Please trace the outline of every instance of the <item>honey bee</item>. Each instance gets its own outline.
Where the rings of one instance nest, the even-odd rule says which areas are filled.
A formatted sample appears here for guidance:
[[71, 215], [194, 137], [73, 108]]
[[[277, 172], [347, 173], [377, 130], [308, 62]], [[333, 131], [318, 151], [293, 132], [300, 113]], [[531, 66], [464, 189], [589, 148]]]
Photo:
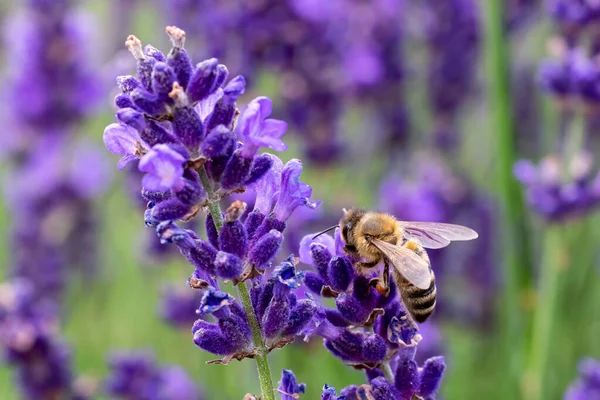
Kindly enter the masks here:
[[450, 242], [476, 239], [479, 235], [473, 230], [464, 226], [434, 222], [416, 222], [400, 221], [388, 214], [368, 211], [354, 208], [345, 211], [339, 223], [314, 236], [315, 237], [339, 226], [346, 253], [361, 259], [355, 266], [360, 273], [374, 268], [383, 260], [384, 266], [382, 276], [370, 282], [380, 294], [387, 296], [389, 292], [390, 267], [403, 304], [414, 320], [420, 323], [425, 321], [434, 311], [436, 302], [436, 293], [435, 276], [430, 264], [429, 258], [424, 248], [436, 249], [446, 247]]

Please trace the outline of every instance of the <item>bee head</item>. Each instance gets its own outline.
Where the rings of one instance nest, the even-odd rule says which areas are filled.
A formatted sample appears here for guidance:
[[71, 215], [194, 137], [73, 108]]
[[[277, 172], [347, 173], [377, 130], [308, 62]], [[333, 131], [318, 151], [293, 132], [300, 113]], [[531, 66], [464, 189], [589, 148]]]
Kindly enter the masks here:
[[356, 208], [352, 208], [348, 210], [344, 209], [343, 208], [344, 214], [340, 221], [339, 226], [342, 238], [347, 245], [352, 245], [354, 241], [353, 236], [353, 232], [359, 221], [364, 215], [366, 211]]

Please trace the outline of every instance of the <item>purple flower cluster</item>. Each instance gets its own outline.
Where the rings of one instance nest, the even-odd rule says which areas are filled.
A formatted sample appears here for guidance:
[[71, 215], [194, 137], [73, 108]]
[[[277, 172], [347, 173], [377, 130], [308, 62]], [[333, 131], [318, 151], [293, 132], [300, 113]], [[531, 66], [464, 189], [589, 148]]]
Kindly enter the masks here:
[[321, 400], [358, 400], [362, 399], [385, 400], [410, 400], [415, 398], [434, 399], [442, 378], [445, 368], [443, 357], [433, 357], [425, 361], [420, 368], [414, 359], [418, 343], [421, 337], [416, 330], [410, 327], [404, 322], [394, 320], [390, 335], [390, 340], [395, 340], [399, 345], [398, 353], [389, 361], [389, 369], [390, 377], [384, 375], [380, 369], [374, 369], [367, 371], [368, 383], [359, 386], [351, 385], [341, 390], [339, 398], [334, 387], [324, 385]]
[[569, 387], [564, 396], [564, 400], [591, 400], [600, 398], [600, 361], [591, 358], [587, 358], [580, 362], [579, 367], [579, 371], [580, 377]]
[[6, 95], [12, 112], [8, 120], [23, 130], [23, 135], [13, 135], [7, 140], [19, 140], [15, 145], [27, 146], [32, 136], [36, 136], [40, 133], [61, 135], [65, 129], [69, 129], [80, 123], [95, 107], [100, 97], [102, 89], [95, 70], [90, 62], [93, 46], [89, 46], [91, 20], [88, 16], [74, 11], [74, 1], [49, 2], [42, 0], [29, 0], [24, 11], [7, 19], [6, 31], [7, 51], [11, 58], [7, 66], [8, 82]]
[[[379, 121], [368, 128], [384, 136], [381, 141], [402, 142], [408, 133], [408, 114], [402, 109], [404, 73], [402, 54], [403, 25], [401, 19], [404, 14], [402, 2], [385, 0], [369, 1], [344, 0], [330, 1], [326, 5], [310, 0], [297, 0], [249, 2], [243, 1], [193, 1], [185, 0], [174, 6], [172, 2], [164, 2], [170, 19], [202, 36], [211, 53], [227, 60], [228, 65], [237, 65], [249, 79], [257, 78], [261, 69], [267, 68], [278, 72], [282, 109], [295, 131], [302, 136], [304, 149], [308, 158], [313, 162], [325, 164], [337, 159], [344, 149], [338, 135], [347, 108], [345, 98], [351, 98], [358, 106], [370, 109]], [[345, 92], [348, 96], [340, 96], [339, 92]]]
[[539, 16], [538, 15], [538, 11], [541, 1], [539, 0], [510, 0], [505, 3], [505, 21], [509, 30], [513, 32], [525, 26], [530, 25], [527, 23]]
[[[162, 221], [192, 217], [207, 200], [206, 190], [201, 184], [196, 168], [202, 166], [208, 177], [216, 186], [219, 196], [241, 190], [247, 185], [255, 182], [269, 170], [273, 161], [272, 156], [255, 154], [260, 146], [282, 151], [286, 146], [279, 140], [287, 128], [284, 122], [268, 118], [271, 113], [271, 100], [261, 97], [252, 101], [240, 116], [237, 126], [233, 127], [237, 98], [245, 91], [245, 80], [239, 75], [225, 85], [228, 73], [227, 68], [215, 59], [204, 60], [194, 68], [183, 46], [185, 35], [179, 28], [169, 27], [168, 32], [174, 46], [167, 56], [151, 46], [142, 49], [140, 40], [131, 35], [126, 43], [138, 62], [138, 76], [119, 76], [118, 82], [122, 92], [115, 99], [118, 123], [109, 125], [104, 131], [104, 141], [108, 150], [123, 157], [119, 163], [120, 168], [139, 157], [139, 170], [145, 173], [142, 179], [144, 190], [141, 194], [149, 201], [145, 222], [152, 227]], [[238, 149], [236, 145], [238, 139], [244, 139], [244, 145]]]
[[477, 62], [481, 38], [479, 7], [475, 0], [444, 0], [442, 1], [430, 1], [426, 7], [427, 17], [427, 37], [430, 50], [428, 64], [428, 81], [429, 101], [436, 121], [435, 134], [435, 145], [442, 149], [454, 149], [460, 143], [456, 133], [456, 120], [460, 106], [464, 104], [475, 82]]
[[[558, 138], [554, 147], [554, 153], [543, 157], [537, 166], [532, 161], [520, 160], [513, 166], [514, 176], [524, 185], [527, 201], [531, 207], [547, 221], [559, 222], [569, 218], [586, 214], [600, 203], [600, 197], [598, 191], [598, 178], [591, 155], [597, 146], [598, 138], [597, 132], [600, 125], [600, 65], [597, 60], [600, 49], [597, 33], [592, 29], [587, 30], [600, 16], [600, 7], [592, 2], [569, 2], [557, 0], [551, 3], [550, 11], [558, 23], [561, 37], [552, 39], [549, 47], [555, 59], [542, 61], [539, 70], [539, 80], [541, 88], [549, 95], [556, 99], [556, 103], [559, 113]], [[582, 147], [572, 159], [566, 154], [565, 148], [574, 119], [580, 111], [585, 119], [584, 139]], [[591, 41], [582, 35], [589, 32]]]
[[[356, 274], [353, 264], [358, 261], [353, 259], [344, 252], [339, 230], [336, 230], [335, 239], [327, 235], [322, 235], [313, 240], [310, 235], [303, 238], [300, 249], [300, 260], [314, 268], [305, 274], [305, 283], [310, 290], [319, 296], [335, 298], [335, 308], [320, 307], [309, 325], [303, 330], [306, 336], [317, 335], [322, 337], [326, 348], [335, 356], [354, 368], [365, 370], [370, 383], [359, 387], [353, 386], [343, 389], [342, 394], [347, 399], [373, 398], [378, 400], [389, 399], [411, 399], [413, 395], [431, 399], [440, 384], [445, 365], [442, 357], [432, 357], [420, 369], [415, 359], [416, 347], [422, 338], [417, 327], [407, 314], [400, 300], [394, 282], [390, 283], [390, 293], [386, 296], [379, 294], [370, 284], [377, 274]], [[334, 388], [325, 387], [323, 398], [337, 399]]]
[[[551, 156], [544, 158], [537, 166], [528, 160], [522, 160], [515, 164], [514, 173], [516, 177], [526, 188], [526, 197], [530, 206], [547, 221], [559, 222], [569, 218], [585, 215], [589, 210], [595, 208], [600, 202], [600, 175], [594, 171], [591, 156], [587, 153], [581, 153], [566, 165], [564, 160]], [[564, 173], [565, 168], [568, 172], [568, 177]]]
[[[49, 138], [40, 139], [40, 144], [32, 144], [26, 156], [27, 161], [20, 163], [7, 171], [7, 178], [12, 183], [5, 186], [6, 201], [13, 217], [13, 226], [11, 231], [12, 253], [12, 275], [26, 278], [36, 284], [38, 294], [58, 300], [67, 281], [67, 269], [80, 270], [90, 275], [96, 270], [97, 218], [92, 201], [105, 187], [107, 180], [104, 160], [96, 150], [84, 143], [71, 143], [72, 149], [67, 149], [66, 138]], [[74, 156], [69, 162], [65, 162], [65, 154]]]
[[[174, 327], [187, 330], [198, 318], [196, 311], [198, 307], [201, 297], [196, 291], [190, 291], [188, 288], [177, 285], [171, 285], [163, 287], [162, 293], [159, 309], [159, 315], [162, 320]], [[163, 245], [161, 247], [167, 247]]]
[[108, 362], [110, 371], [104, 382], [104, 392], [112, 398], [122, 398], [132, 400], [201, 400], [203, 397], [198, 387], [183, 368], [175, 365], [158, 366], [151, 354], [143, 352], [118, 352], [111, 355]]
[[[369, 130], [375, 133], [369, 140], [379, 140], [383, 143], [382, 147], [391, 144], [404, 144], [409, 128], [409, 119], [405, 105], [403, 89], [405, 74], [403, 47], [405, 18], [407, 14], [403, 1], [378, 0], [374, 1], [358, 0], [342, 0], [328, 2], [327, 7], [312, 0], [290, 1], [291, 6], [301, 18], [324, 29], [327, 34], [326, 40], [331, 42], [337, 55], [334, 66], [340, 81], [338, 89], [348, 93], [348, 97], [373, 116], [373, 122], [369, 126]], [[318, 41], [323, 39], [314, 38], [310, 45], [313, 49], [319, 45]]]
[[11, 215], [10, 239], [11, 257], [7, 275], [12, 280], [0, 288], [0, 342], [6, 355], [6, 361], [14, 370], [24, 399], [85, 398], [74, 385], [69, 349], [59, 338], [60, 299], [68, 279], [67, 269], [80, 270], [91, 276], [95, 270], [97, 258], [97, 218], [92, 200], [102, 192], [107, 182], [102, 154], [84, 141], [75, 138], [76, 133], [101, 97], [102, 86], [93, 62], [93, 46], [89, 46], [92, 22], [87, 15], [75, 10], [76, 1], [27, 0], [19, 12], [5, 19], [6, 59], [6, 74], [0, 101], [4, 128], [0, 134], [1, 157], [7, 162], [3, 180], [7, 206]]
[[103, 157], [90, 145], [73, 138], [76, 129], [93, 108], [99, 97], [98, 79], [88, 60], [89, 18], [72, 10], [72, 1], [52, 2], [31, 0], [22, 12], [10, 18], [6, 34], [10, 57], [7, 61], [7, 81], [5, 86], [4, 119], [8, 125], [0, 135], [2, 154], [11, 163], [6, 172], [4, 187], [8, 206], [13, 217], [12, 240], [14, 250], [11, 262], [13, 275], [27, 278], [39, 288], [39, 292], [57, 298], [65, 282], [64, 271], [66, 267], [76, 267], [92, 273], [96, 262], [96, 217], [91, 200], [104, 190], [106, 179]]
[[58, 336], [58, 323], [55, 307], [49, 302], [36, 299], [35, 287], [29, 282], [24, 280], [16, 280], [11, 282], [0, 284], [0, 341], [6, 362], [13, 367], [22, 397], [29, 399], [43, 399], [66, 398], [74, 395], [73, 378], [70, 361], [70, 353], [67, 347]]
[[551, 15], [558, 24], [562, 35], [566, 38], [569, 43], [575, 42], [586, 28], [592, 27], [594, 22], [600, 18], [600, 6], [597, 2], [582, 0], [552, 0], [548, 2], [548, 8]]
[[570, 49], [566, 47], [566, 42], [556, 39], [550, 43], [554, 58], [545, 60], [540, 64], [539, 73], [539, 80], [541, 88], [547, 93], [555, 98], [564, 106], [572, 106], [577, 103], [582, 103], [590, 108], [597, 107], [600, 102], [600, 92], [597, 87], [600, 77], [600, 67], [594, 59], [588, 57], [583, 49], [578, 47]]
[[250, 293], [254, 313], [261, 326], [268, 348], [272, 349], [286, 344], [302, 331], [316, 311], [316, 304], [310, 299], [298, 299], [293, 290], [301, 286], [305, 273], [296, 270], [296, 260], [291, 256], [272, 271], [269, 278], [264, 272], [280, 248], [283, 236], [279, 229], [283, 230], [284, 222], [267, 216], [256, 209], [246, 217], [244, 223], [235, 218], [241, 215], [245, 203], [237, 202], [230, 207], [217, 237], [212, 219], [208, 217], [207, 224], [213, 225], [208, 241], [199, 238], [191, 231], [181, 229], [169, 221], [159, 224], [157, 231], [163, 241], [175, 243], [195, 269], [189, 281], [192, 287], [205, 289], [197, 314], [214, 316], [216, 323], [200, 319], [196, 321], [192, 329], [195, 344], [209, 352], [229, 358], [252, 354], [254, 344], [247, 318], [241, 306], [231, 295], [218, 290], [219, 284], [216, 278], [238, 281], [252, 278]]
[[[150, 45], [143, 48], [136, 36], [129, 36], [126, 44], [137, 61], [137, 76], [122, 76], [117, 79], [121, 92], [115, 99], [118, 122], [110, 125], [104, 130], [104, 141], [108, 150], [122, 157], [118, 164], [120, 168], [139, 158], [139, 170], [145, 173], [141, 179], [143, 196], [148, 202], [144, 222], [155, 229], [162, 243], [173, 243], [195, 269], [187, 283], [201, 295], [197, 313], [203, 317], [194, 322], [192, 329], [194, 343], [204, 350], [223, 357], [214, 363], [228, 363], [232, 358], [263, 357], [271, 350], [285, 346], [309, 324], [317, 310], [317, 304], [310, 298], [300, 298], [294, 291], [303, 283], [304, 273], [296, 269], [297, 260], [292, 256], [271, 268], [282, 244], [287, 220], [298, 207], [316, 208], [319, 204], [309, 200], [313, 189], [299, 180], [303, 165], [295, 158], [285, 164], [273, 154], [259, 154], [260, 147], [282, 152], [287, 147], [281, 139], [287, 128], [286, 122], [271, 118], [273, 102], [264, 96], [251, 101], [240, 114], [235, 103], [245, 90], [245, 79], [239, 75], [227, 82], [228, 69], [215, 59], [208, 59], [193, 66], [184, 47], [185, 32], [175, 27], [167, 27], [173, 46], [166, 56]], [[179, 227], [173, 220], [191, 220], [202, 210], [207, 210], [205, 238], [201, 238], [192, 230]], [[247, 204], [239, 200], [233, 201], [222, 214], [219, 202], [230, 194], [244, 192], [248, 186], [255, 195], [253, 211], [246, 212]], [[231, 281], [239, 288], [239, 300], [220, 289], [221, 281]], [[187, 319], [187, 312], [181, 314], [169, 308], [163, 310], [166, 317], [177, 322]]]

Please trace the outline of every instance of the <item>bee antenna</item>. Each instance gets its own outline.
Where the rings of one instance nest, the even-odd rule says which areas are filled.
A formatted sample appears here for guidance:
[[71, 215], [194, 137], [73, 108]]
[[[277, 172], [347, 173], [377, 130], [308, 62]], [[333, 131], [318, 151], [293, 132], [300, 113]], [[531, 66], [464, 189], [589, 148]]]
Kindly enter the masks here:
[[338, 225], [336, 224], [318, 233], [314, 236], [312, 237], [312, 241], [313, 240], [322, 235], [336, 228]]

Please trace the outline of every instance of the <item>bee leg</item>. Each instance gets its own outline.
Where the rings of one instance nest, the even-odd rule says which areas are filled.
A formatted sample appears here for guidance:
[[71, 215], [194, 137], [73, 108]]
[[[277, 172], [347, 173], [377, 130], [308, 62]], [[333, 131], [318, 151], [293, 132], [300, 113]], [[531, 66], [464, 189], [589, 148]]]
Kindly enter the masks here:
[[382, 277], [372, 279], [369, 284], [374, 287], [377, 291], [379, 293], [383, 296], [387, 297], [390, 291], [389, 282], [390, 277], [389, 264], [386, 258], [384, 261], [384, 267]]

